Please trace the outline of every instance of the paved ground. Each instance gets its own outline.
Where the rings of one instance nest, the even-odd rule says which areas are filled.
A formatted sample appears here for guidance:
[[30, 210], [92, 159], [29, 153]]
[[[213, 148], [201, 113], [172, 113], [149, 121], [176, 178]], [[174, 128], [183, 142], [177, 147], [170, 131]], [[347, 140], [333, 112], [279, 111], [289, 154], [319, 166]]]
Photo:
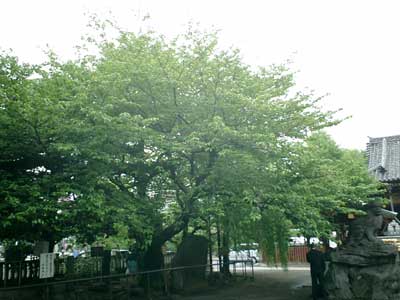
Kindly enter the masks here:
[[[305, 266], [290, 267], [288, 271], [258, 265], [254, 267], [255, 275], [255, 280], [239, 278], [231, 283], [220, 286], [209, 287], [206, 282], [193, 290], [186, 290], [184, 295], [173, 295], [169, 298], [161, 297], [153, 297], [153, 299], [184, 300], [290, 300], [311, 300], [311, 293], [309, 269]], [[57, 286], [57, 291], [54, 289], [50, 300], [68, 300], [72, 299], [83, 300], [107, 300], [111, 299], [111, 293], [106, 288], [93, 290], [93, 286], [79, 285], [68, 289], [64, 286]], [[26, 290], [26, 292], [5, 294], [0, 293], [0, 300], [27, 300], [44, 299], [40, 295], [40, 290], [36, 294], [30, 290]], [[114, 283], [114, 289], [112, 299], [127, 299], [127, 295], [125, 289], [125, 281]], [[132, 296], [128, 299], [146, 299], [143, 289], [135, 291], [131, 290]], [[239, 267], [237, 272], [240, 273]]]
[[177, 297], [176, 299], [207, 300], [280, 300], [307, 300], [311, 299], [311, 281], [308, 267], [293, 267], [286, 271], [281, 269], [269, 268], [258, 265], [255, 269], [255, 281], [238, 282], [226, 286], [226, 288], [222, 288], [201, 292], [196, 295], [184, 296]]

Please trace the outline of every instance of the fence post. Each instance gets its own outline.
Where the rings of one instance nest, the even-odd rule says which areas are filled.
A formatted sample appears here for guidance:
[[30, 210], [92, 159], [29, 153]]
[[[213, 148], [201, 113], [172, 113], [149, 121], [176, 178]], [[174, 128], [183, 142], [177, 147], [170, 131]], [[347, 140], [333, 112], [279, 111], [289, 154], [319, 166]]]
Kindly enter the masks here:
[[161, 272], [163, 273], [164, 288], [164, 291], [166, 296], [169, 296], [169, 271], [165, 270]]
[[255, 278], [254, 275], [254, 263], [255, 262], [251, 261], [252, 275], [252, 280], [253, 282]]
[[49, 289], [48, 280], [46, 277], [45, 282], [46, 285], [45, 286], [45, 300], [49, 300]]
[[21, 286], [21, 282], [22, 278], [21, 280], [22, 274], [22, 263], [20, 260], [19, 264], [18, 275], [18, 286]]
[[150, 277], [150, 273], [147, 273], [146, 276], [147, 283], [146, 287], [147, 285], [147, 290], [146, 295], [147, 293], [147, 299], [151, 299], [151, 292]]
[[127, 295], [127, 300], [131, 299], [130, 298], [130, 286], [129, 281], [130, 275], [129, 273], [126, 277], [126, 281]]
[[78, 294], [76, 284], [74, 281], [72, 284], [75, 297], [75, 300], [78, 300], [78, 296], [79, 298]]
[[112, 280], [113, 279], [109, 278], [107, 279], [109, 290], [109, 299], [112, 300], [113, 298], [112, 291], [113, 293], [112, 288], [113, 290]]
[[3, 262], [2, 264], [0, 261], [0, 280], [2, 283], [3, 285], [4, 283], [4, 278], [5, 276], [4, 277], [5, 268], [4, 270], [5, 266]]
[[6, 261], [4, 265], [5, 269], [5, 271], [4, 275], [5, 273], [4, 282], [4, 287], [7, 287], [7, 283], [9, 270], [8, 271], [9, 267], [8, 269], [8, 264]]

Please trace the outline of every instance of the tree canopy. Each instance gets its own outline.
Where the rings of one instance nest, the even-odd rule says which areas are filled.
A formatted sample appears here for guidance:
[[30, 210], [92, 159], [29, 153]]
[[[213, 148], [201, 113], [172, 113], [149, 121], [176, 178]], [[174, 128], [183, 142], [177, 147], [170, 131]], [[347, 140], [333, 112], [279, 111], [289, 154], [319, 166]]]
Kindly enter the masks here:
[[170, 40], [151, 32], [138, 34], [120, 31], [117, 38], [94, 40], [98, 55], [83, 55], [74, 61], [62, 62], [51, 52], [47, 64], [33, 66], [20, 63], [12, 54], [3, 53], [0, 58], [0, 171], [1, 239], [49, 240], [58, 241], [62, 236], [75, 235], [84, 241], [91, 242], [123, 235], [132, 243], [152, 257], [159, 254], [162, 245], [180, 233], [191, 229], [222, 226], [228, 241], [241, 238], [266, 218], [293, 225], [313, 234], [329, 230], [335, 213], [357, 208], [377, 187], [365, 172], [361, 153], [341, 150], [324, 134], [311, 134], [338, 123], [333, 112], [322, 111], [319, 105], [320, 98], [296, 90], [294, 77], [285, 64], [256, 69], [244, 64], [237, 49], [220, 50], [216, 35], [190, 30], [185, 34]]

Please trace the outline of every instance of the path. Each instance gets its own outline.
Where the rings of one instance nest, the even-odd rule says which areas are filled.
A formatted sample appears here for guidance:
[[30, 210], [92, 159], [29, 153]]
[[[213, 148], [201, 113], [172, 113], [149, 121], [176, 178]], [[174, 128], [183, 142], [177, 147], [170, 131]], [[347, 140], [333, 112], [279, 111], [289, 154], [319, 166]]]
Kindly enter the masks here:
[[258, 266], [255, 269], [255, 281], [241, 282], [230, 285], [225, 288], [221, 288], [215, 290], [197, 294], [199, 295], [181, 296], [176, 298], [176, 300], [190, 299], [191, 300], [294, 300], [307, 300], [311, 299], [311, 294], [309, 269], [305, 267], [289, 268], [288, 272], [280, 269], [275, 269]]

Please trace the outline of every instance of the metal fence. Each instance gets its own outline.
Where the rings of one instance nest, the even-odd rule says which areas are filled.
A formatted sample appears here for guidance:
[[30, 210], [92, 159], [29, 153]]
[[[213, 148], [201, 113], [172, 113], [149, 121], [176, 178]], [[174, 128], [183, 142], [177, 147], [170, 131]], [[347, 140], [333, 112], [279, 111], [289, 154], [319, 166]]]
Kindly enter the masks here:
[[[102, 257], [80, 257], [76, 258], [72, 257], [56, 258], [54, 262], [54, 278], [59, 280], [77, 278], [99, 276], [113, 274], [119, 274], [125, 272], [127, 267], [125, 257], [111, 256], [109, 260], [105, 261]], [[39, 258], [26, 261], [22, 261], [0, 262], [0, 287], [20, 286], [26, 284], [31, 284], [40, 282], [39, 275]]]
[[36, 282], [39, 278], [39, 260], [30, 260], [32, 261], [12, 262], [0, 262], [0, 283], [2, 287], [6, 287], [10, 285], [19, 285], [24, 284], [30, 282]]
[[[0, 288], [0, 300], [24, 300], [26, 299], [59, 300], [73, 299], [78, 300], [89, 299], [93, 300], [132, 299], [152, 299], [162, 295], [167, 296], [174, 292], [188, 289], [195, 281], [197, 285], [201, 281], [204, 285], [215, 284], [215, 276], [209, 276], [215, 274], [219, 274], [219, 264], [202, 265], [168, 268], [141, 272], [137, 272], [133, 274], [118, 274], [95, 276], [83, 278], [67, 279], [54, 278], [50, 280], [40, 280], [34, 283], [28, 284], [22, 284], [22, 282], [16, 286], [12, 286]], [[232, 261], [230, 264], [230, 271], [232, 276], [254, 279], [254, 270], [252, 261]], [[196, 278], [194, 282], [191, 277]]]
[[[307, 263], [306, 255], [308, 251], [309, 250], [307, 246], [303, 245], [293, 245], [295, 246], [290, 246], [288, 247], [287, 258], [288, 263]], [[280, 264], [281, 261], [278, 247], [276, 245], [275, 250], [275, 256], [273, 260], [269, 260], [266, 256], [263, 257], [264, 261], [268, 264], [272, 264], [277, 263], [275, 264]]]

